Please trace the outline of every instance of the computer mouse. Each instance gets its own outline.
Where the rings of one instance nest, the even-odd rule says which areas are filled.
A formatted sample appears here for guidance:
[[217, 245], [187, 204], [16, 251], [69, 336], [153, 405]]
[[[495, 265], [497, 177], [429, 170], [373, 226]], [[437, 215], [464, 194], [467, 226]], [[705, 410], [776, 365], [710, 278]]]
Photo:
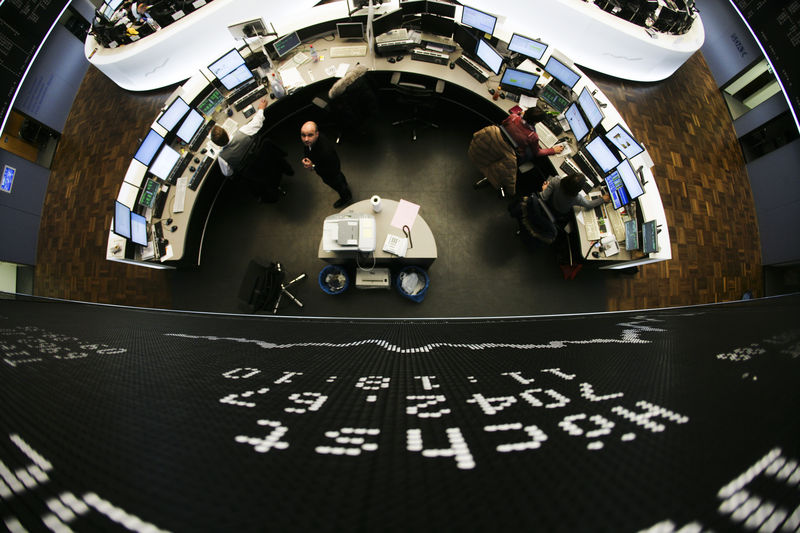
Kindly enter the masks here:
[[208, 149], [205, 148], [201, 149], [200, 153], [203, 154], [204, 154], [208, 151], [206, 150]]
[[170, 229], [173, 233], [174, 232], [178, 229], [178, 226], [176, 225], [172, 225]]
[[450, 63], [449, 66], [450, 69], [454, 69], [455, 67], [455, 63], [453, 62], [454, 63]]
[[274, 100], [276, 98], [274, 93], [270, 93], [270, 98]]
[[229, 108], [226, 113], [228, 117], [231, 117], [233, 114], [233, 110]]
[[501, 92], [499, 96], [501, 100], [506, 98], [506, 94]]
[[389, 57], [387, 61], [390, 63], [396, 63], [396, 59], [393, 57]]
[[194, 158], [194, 163], [199, 163], [200, 161], [201, 160], [197, 157]]
[[166, 221], [167, 226], [168, 225], [172, 224], [173, 220], [172, 218], [168, 218]]
[[197, 169], [193, 166], [190, 166], [189, 168], [190, 172], [195, 172], [196, 170]]
[[398, 62], [401, 61], [404, 57], [404, 55], [399, 55], [396, 57], [396, 61]]
[[488, 89], [489, 94], [493, 95], [495, 94], [495, 90], [490, 88], [489, 91]]

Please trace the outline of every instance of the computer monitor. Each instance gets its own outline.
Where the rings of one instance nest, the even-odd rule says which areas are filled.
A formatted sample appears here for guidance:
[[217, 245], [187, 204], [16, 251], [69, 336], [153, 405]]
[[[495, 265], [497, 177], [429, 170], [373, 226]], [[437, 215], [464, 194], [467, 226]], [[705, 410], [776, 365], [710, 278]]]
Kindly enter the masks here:
[[266, 36], [268, 32], [264, 20], [259, 18], [236, 23], [228, 26], [228, 31], [230, 32], [234, 39], [242, 39], [251, 38], [259, 36]]
[[131, 238], [131, 212], [129, 208], [117, 200], [115, 204], [114, 227], [113, 231], [118, 235], [125, 238]]
[[508, 50], [519, 53], [535, 60], [540, 60], [547, 49], [548, 45], [533, 39], [514, 33], [508, 45]]
[[574, 87], [580, 79], [580, 75], [575, 72], [554, 57], [552, 55], [548, 60], [545, 66], [545, 70], [560, 82], [570, 89]]
[[583, 112], [588, 122], [590, 128], [595, 129], [605, 117], [594, 99], [594, 98], [585, 86], [581, 91], [578, 98], [578, 104]]
[[639, 249], [639, 238], [638, 225], [636, 219], [631, 219], [624, 222], [626, 238], [625, 241], [625, 247], [627, 251]]
[[607, 132], [606, 137], [626, 158], [631, 159], [637, 155], [644, 151], [644, 149], [621, 125], [617, 124]]
[[489, 35], [492, 35], [497, 21], [497, 17], [467, 6], [463, 6], [461, 22], [463, 24], [479, 30]]
[[281, 58], [285, 56], [300, 45], [301, 41], [296, 31], [289, 34], [277, 40], [272, 44], [279, 58]]
[[618, 170], [614, 170], [606, 176], [605, 181], [612, 203], [615, 209], [619, 209], [627, 205], [631, 199]]
[[428, 0], [427, 3], [427, 13], [431, 14], [445, 17], [454, 18], [455, 16], [456, 7], [455, 4]]
[[170, 173], [180, 158], [180, 154], [169, 146], [165, 145], [148, 170], [154, 175], [164, 180], [168, 178]]
[[131, 239], [134, 243], [143, 246], [148, 246], [147, 225], [146, 218], [143, 216], [132, 212], [130, 215]]
[[214, 89], [198, 106], [198, 110], [202, 113], [207, 116], [212, 114], [217, 105], [225, 99], [222, 94], [218, 89]]
[[177, 97], [161, 115], [157, 118], [156, 122], [168, 131], [171, 131], [185, 115], [189, 110], [189, 106], [181, 97]]
[[576, 139], [576, 141], [580, 143], [589, 134], [589, 128], [584, 120], [576, 103], [572, 103], [564, 112], [564, 115]]
[[563, 96], [560, 92], [550, 85], [548, 84], [542, 89], [540, 97], [560, 114], [567, 108], [570, 103], [569, 99]]
[[372, 22], [373, 35], [380, 35], [394, 29], [402, 27], [403, 15], [403, 10], [396, 10], [379, 17], [374, 18]]
[[453, 39], [463, 50], [467, 55], [474, 55], [476, 48], [477, 48], [478, 38], [469, 28], [460, 24], [456, 24]]
[[347, 40], [352, 39], [364, 39], [364, 25], [360, 22], [348, 22], [346, 23], [336, 23], [336, 29], [338, 38]]
[[208, 68], [216, 78], [220, 79], [246, 63], [238, 50], [234, 49], [226, 53], [221, 57], [209, 65]]
[[647, 221], [642, 224], [642, 251], [646, 254], [655, 253], [659, 251], [657, 236], [658, 231], [655, 219], [650, 221]]
[[455, 27], [455, 22], [451, 19], [430, 14], [423, 14], [421, 18], [422, 22], [421, 26], [423, 33], [433, 34], [448, 37], [452, 37]]
[[619, 172], [622, 179], [631, 198], [631, 199], [635, 199], [644, 194], [644, 189], [638, 177], [630, 163], [626, 158], [615, 168]]
[[155, 155], [163, 143], [164, 139], [161, 135], [154, 130], [151, 129], [140, 145], [135, 154], [134, 159], [145, 165], [149, 165]]
[[181, 125], [177, 131], [177, 137], [182, 141], [186, 143], [190, 142], [194, 136], [204, 123], [204, 116], [192, 108], [189, 112]]
[[502, 55], [495, 50], [491, 45], [482, 39], [479, 39], [476, 51], [476, 57], [490, 69], [495, 74], [499, 74], [503, 61]]
[[160, 186], [158, 182], [150, 178], [148, 178], [143, 189], [142, 190], [138, 202], [142, 206], [148, 208], [152, 208]]
[[114, 10], [117, 10], [123, 2], [123, 0], [106, 0], [106, 4]]
[[586, 149], [591, 156], [600, 168], [606, 173], [610, 172], [618, 165], [619, 161], [611, 151], [600, 136], [596, 137], [586, 145]]
[[248, 69], [246, 65], [241, 65], [234, 70], [220, 78], [220, 81], [227, 90], [231, 90], [243, 84], [254, 77], [253, 73]]
[[417, 14], [426, 13], [426, 0], [407, 0], [400, 2], [400, 6], [403, 14], [407, 16], [412, 16]]
[[514, 92], [532, 92], [539, 78], [538, 75], [523, 71], [510, 68], [506, 68], [501, 79], [500, 85], [503, 90]]

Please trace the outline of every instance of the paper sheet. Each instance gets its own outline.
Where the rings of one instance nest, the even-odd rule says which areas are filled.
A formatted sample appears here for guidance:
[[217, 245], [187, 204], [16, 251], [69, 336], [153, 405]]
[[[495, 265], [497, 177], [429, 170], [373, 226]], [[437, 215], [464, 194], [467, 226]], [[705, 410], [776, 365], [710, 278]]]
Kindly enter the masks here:
[[343, 77], [347, 72], [349, 69], [351, 65], [348, 63], [340, 63], [336, 69], [335, 76], [339, 78]]
[[305, 86], [306, 84], [300, 73], [296, 67], [292, 67], [281, 71], [281, 79], [286, 90], [299, 88]]
[[416, 219], [420, 206], [402, 199], [401, 199], [395, 212], [392, 220], [390, 224], [393, 227], [400, 229], [405, 225], [411, 229]]
[[538, 102], [537, 98], [524, 95], [520, 95], [519, 106], [525, 108], [532, 108], [536, 106]]

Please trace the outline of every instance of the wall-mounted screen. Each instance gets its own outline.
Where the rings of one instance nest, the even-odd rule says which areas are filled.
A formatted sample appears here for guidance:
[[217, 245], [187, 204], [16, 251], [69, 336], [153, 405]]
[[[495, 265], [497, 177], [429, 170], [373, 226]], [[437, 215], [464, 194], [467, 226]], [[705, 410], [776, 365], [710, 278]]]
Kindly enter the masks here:
[[154, 175], [164, 180], [166, 180], [177, 162], [180, 158], [180, 154], [169, 146], [165, 145], [148, 170]]
[[534, 39], [528, 38], [515, 33], [514, 33], [508, 45], [508, 50], [519, 53], [535, 60], [540, 60], [549, 46]]
[[132, 212], [130, 215], [131, 239], [134, 243], [144, 246], [148, 245], [146, 217]]
[[476, 55], [485, 65], [491, 69], [494, 74], [499, 74], [503, 61], [503, 57], [490, 45], [486, 41], [479, 39], [476, 51]]
[[615, 168], [619, 161], [602, 139], [602, 137], [596, 137], [586, 145], [586, 149], [601, 169], [606, 173], [610, 172]]
[[171, 131], [186, 114], [189, 110], [189, 106], [181, 97], [177, 97], [161, 115], [156, 121], [160, 125], [168, 131]]
[[134, 159], [145, 165], [149, 165], [155, 155], [163, 143], [164, 139], [161, 135], [154, 130], [151, 129], [140, 145], [135, 154]]
[[621, 126], [618, 124], [609, 130], [606, 136], [624, 155], [626, 158], [630, 159], [644, 151], [644, 148]]
[[200, 128], [204, 122], [204, 116], [192, 108], [189, 112], [185, 119], [177, 131], [177, 137], [186, 143], [189, 143]]
[[564, 111], [564, 115], [575, 137], [577, 142], [581, 142], [589, 133], [589, 128], [583, 118], [578, 107], [574, 102]]
[[497, 18], [494, 16], [464, 5], [463, 7], [461, 22], [463, 24], [479, 30], [489, 35], [492, 35], [496, 24]]
[[525, 91], [532, 91], [539, 78], [538, 75], [523, 71], [510, 68], [506, 68], [501, 79], [501, 88], [514, 91], [516, 89], [521, 89]]
[[545, 70], [555, 78], [566, 86], [571, 89], [575, 86], [580, 78], [580, 75], [575, 72], [558, 60], [552, 56], [548, 60], [545, 66]]
[[595, 128], [603, 120], [604, 116], [593, 96], [585, 86], [581, 91], [578, 98], [578, 103], [588, 121], [590, 128]]
[[131, 212], [129, 208], [117, 200], [115, 204], [114, 227], [113, 231], [118, 235], [125, 238], [131, 238]]

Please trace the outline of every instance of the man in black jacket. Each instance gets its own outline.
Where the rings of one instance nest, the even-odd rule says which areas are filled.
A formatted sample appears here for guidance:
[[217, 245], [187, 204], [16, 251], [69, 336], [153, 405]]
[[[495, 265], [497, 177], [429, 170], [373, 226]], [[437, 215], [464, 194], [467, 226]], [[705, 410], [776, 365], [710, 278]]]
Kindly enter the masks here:
[[325, 136], [320, 134], [318, 126], [315, 122], [308, 121], [301, 128], [301, 140], [305, 146], [302, 164], [307, 170], [313, 170], [321, 177], [323, 182], [335, 190], [341, 197], [333, 204], [333, 208], [341, 208], [350, 203], [352, 196], [345, 177], [341, 171], [340, 161], [335, 149], [335, 145]]

